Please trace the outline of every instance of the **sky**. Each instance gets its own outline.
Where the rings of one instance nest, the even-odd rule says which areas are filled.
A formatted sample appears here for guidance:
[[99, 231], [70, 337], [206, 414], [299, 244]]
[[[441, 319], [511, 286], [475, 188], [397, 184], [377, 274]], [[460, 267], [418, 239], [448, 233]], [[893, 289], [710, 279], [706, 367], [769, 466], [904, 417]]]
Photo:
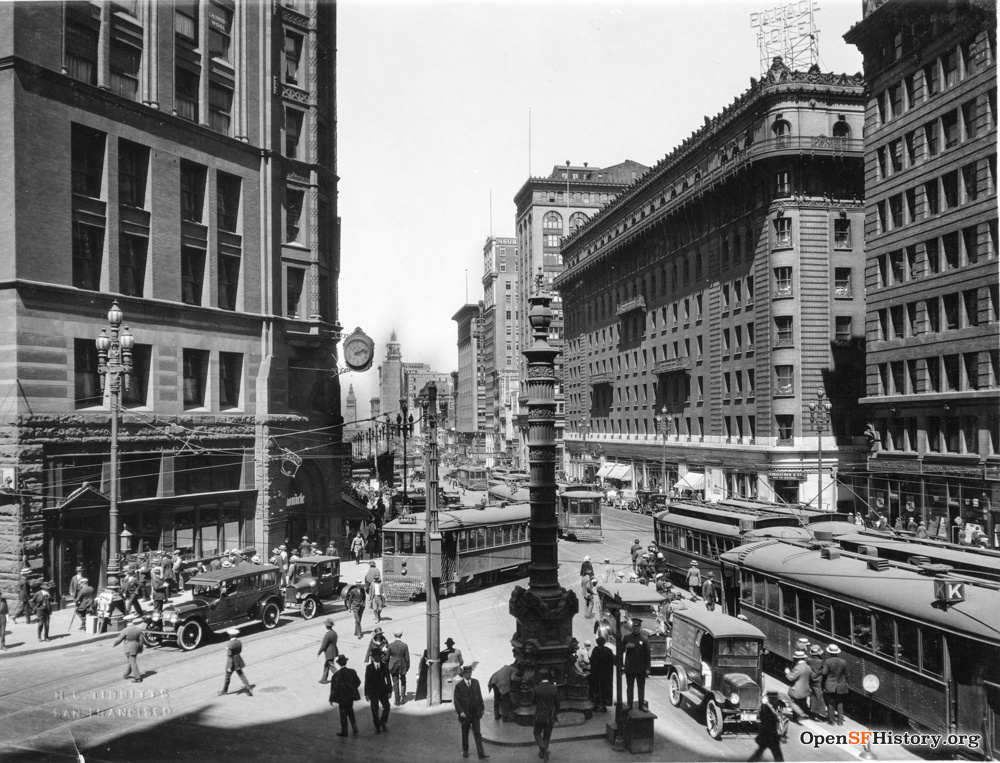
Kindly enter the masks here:
[[[608, 166], [629, 159], [652, 166], [760, 77], [760, 53], [750, 14], [790, 5], [790, 0], [749, 2], [657, 0], [619, 2], [422, 0], [339, 0], [337, 66], [339, 209], [341, 228], [340, 321], [347, 333], [360, 326], [376, 343], [372, 370], [341, 376], [343, 397], [352, 384], [358, 399], [358, 419], [367, 418], [370, 398], [378, 395], [378, 371], [390, 333], [395, 329], [405, 362], [427, 362], [435, 372], [457, 369], [457, 325], [451, 318], [465, 303], [482, 299], [482, 250], [488, 236], [515, 236], [514, 196], [530, 176], [547, 176], [557, 164]], [[851, 73], [862, 71], [862, 59], [856, 48], [843, 42], [843, 34], [861, 19], [862, 0], [819, 0], [815, 15], [821, 70]]]

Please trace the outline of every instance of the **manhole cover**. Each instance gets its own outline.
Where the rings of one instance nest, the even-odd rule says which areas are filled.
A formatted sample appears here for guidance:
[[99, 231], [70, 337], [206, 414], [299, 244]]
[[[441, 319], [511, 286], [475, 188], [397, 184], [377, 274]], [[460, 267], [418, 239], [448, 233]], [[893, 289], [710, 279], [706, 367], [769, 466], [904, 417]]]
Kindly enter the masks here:
[[287, 687], [279, 686], [271, 686], [258, 689], [254, 690], [263, 693], [277, 693], [285, 691]]

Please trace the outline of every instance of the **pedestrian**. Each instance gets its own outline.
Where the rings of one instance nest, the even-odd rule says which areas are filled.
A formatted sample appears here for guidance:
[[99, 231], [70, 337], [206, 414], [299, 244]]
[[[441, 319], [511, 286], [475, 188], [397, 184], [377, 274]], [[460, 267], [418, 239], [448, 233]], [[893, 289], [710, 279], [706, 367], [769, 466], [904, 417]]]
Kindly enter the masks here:
[[917, 538], [925, 539], [928, 538], [928, 533], [925, 521], [921, 520], [916, 531]]
[[426, 699], [427, 695], [428, 652], [425, 648], [418, 665], [418, 676], [414, 700]]
[[440, 652], [439, 659], [442, 664], [449, 662], [464, 666], [464, 660], [461, 651], [455, 648], [453, 639], [449, 637], [445, 641], [446, 648]]
[[717, 592], [714, 581], [714, 572], [708, 571], [706, 579], [702, 585], [702, 596], [705, 601], [707, 611], [714, 611], [717, 601]]
[[631, 622], [631, 632], [623, 637], [623, 662], [622, 667], [625, 674], [627, 689], [627, 710], [631, 710], [633, 706], [634, 686], [638, 684], [638, 697], [639, 709], [643, 711], [649, 711], [644, 698], [645, 684], [646, 679], [651, 673], [651, 650], [648, 638], [642, 630], [642, 620], [634, 617]]
[[89, 584], [87, 577], [82, 577], [79, 581], [77, 596], [75, 600], [76, 612], [80, 620], [80, 625], [79, 630], [86, 630], [86, 616], [92, 613], [94, 602], [94, 589]]
[[638, 538], [636, 538], [630, 550], [633, 570], [634, 572], [638, 572], [638, 561], [642, 552], [642, 547]]
[[609, 557], [606, 557], [604, 561], [602, 577], [602, 583], [608, 583], [613, 581], [614, 572]]
[[168, 597], [175, 591], [175, 580], [173, 562], [171, 558], [161, 558], [159, 561], [159, 568], [161, 573], [161, 577], [166, 587]]
[[843, 700], [849, 689], [849, 679], [847, 662], [841, 657], [841, 648], [835, 644], [830, 644], [826, 649], [827, 656], [826, 660], [827, 670], [824, 680], [823, 689], [827, 712], [827, 720], [830, 725], [844, 726]]
[[385, 604], [385, 600], [382, 591], [382, 585], [381, 580], [377, 579], [372, 582], [369, 597], [369, 603], [376, 619], [376, 623], [380, 623], [382, 618], [382, 614]]
[[583, 598], [585, 609], [585, 618], [590, 619], [594, 617], [595, 613], [595, 607], [594, 603], [596, 583], [590, 576], [584, 576], [581, 581]]
[[30, 602], [32, 593], [29, 578], [31, 572], [30, 568], [26, 567], [21, 569], [20, 576], [18, 582], [18, 603], [12, 618], [12, 622], [16, 623], [18, 617], [25, 616], [27, 625], [31, 623], [31, 607]]
[[374, 560], [369, 562], [369, 568], [366, 573], [364, 580], [365, 591], [369, 593], [372, 582], [381, 579], [380, 573]]
[[282, 584], [287, 586], [288, 582], [289, 562], [290, 562], [286, 544], [279, 544], [279, 563], [282, 573]]
[[252, 687], [245, 676], [243, 671], [245, 663], [241, 655], [242, 645], [238, 637], [240, 632], [236, 629], [230, 629], [225, 632], [230, 636], [230, 640], [227, 644], [226, 651], [226, 661], [225, 678], [222, 690], [217, 693], [221, 696], [227, 694], [232, 673], [236, 672], [245, 687], [247, 696], [253, 697]]
[[800, 722], [802, 718], [807, 717], [808, 713], [803, 708], [803, 703], [811, 694], [810, 680], [811, 669], [806, 662], [807, 654], [801, 650], [796, 650], [793, 655], [795, 662], [794, 667], [785, 669], [786, 678], [791, 685], [789, 689], [788, 694], [796, 723]]
[[747, 762], [754, 762], [760, 760], [765, 750], [770, 750], [775, 761], [783, 761], [783, 756], [781, 750], [781, 742], [782, 736], [778, 711], [775, 705], [777, 699], [775, 694], [771, 693], [765, 695], [760, 708], [759, 717], [758, 733], [754, 740], [758, 746]]
[[370, 560], [377, 555], [378, 536], [376, 523], [375, 523], [373, 518], [368, 524], [368, 538], [366, 543]]
[[180, 550], [174, 550], [173, 555], [172, 567], [175, 590], [178, 592], [182, 590], [186, 579], [184, 573], [184, 565]]
[[49, 642], [49, 628], [51, 612], [51, 597], [48, 589], [49, 583], [44, 581], [40, 588], [33, 593], [30, 602], [37, 621], [37, 629], [38, 641]]
[[516, 669], [513, 664], [503, 666], [492, 675], [488, 682], [488, 691], [492, 691], [494, 695], [494, 715], [496, 721], [515, 721], [516, 717], [513, 711], [510, 694]]
[[388, 654], [389, 658], [388, 665], [389, 673], [391, 678], [395, 704], [397, 707], [405, 703], [406, 687], [406, 676], [410, 667], [410, 657], [408, 645], [401, 640], [402, 630], [397, 628], [394, 633], [395, 640], [388, 645]]
[[584, 559], [581, 565], [581, 570], [580, 572], [581, 578], [586, 577], [593, 577], [595, 573], [593, 565], [588, 554]]
[[139, 626], [141, 619], [133, 613], [125, 614], [125, 619], [129, 624], [122, 630], [112, 646], [116, 646], [124, 641], [124, 652], [127, 666], [123, 678], [127, 680], [131, 678], [132, 683], [138, 683], [142, 681], [141, 671], [138, 666], [137, 657], [148, 643], [145, 633]]
[[364, 695], [370, 706], [376, 735], [380, 734], [383, 729], [387, 729], [387, 723], [390, 711], [391, 684], [387, 664], [374, 654], [366, 666], [364, 686]]
[[71, 578], [69, 586], [69, 596], [74, 600], [75, 600], [79, 585], [79, 579], [85, 575], [81, 564], [76, 567], [76, 574]]
[[367, 648], [364, 658], [365, 664], [371, 659], [387, 663], [389, 658], [388, 651], [388, 642], [383, 633], [381, 627], [376, 626], [373, 631], [372, 638]]
[[135, 568], [130, 568], [125, 576], [123, 584], [123, 594], [125, 599], [126, 611], [131, 609], [133, 613], [141, 617], [144, 613], [139, 602], [140, 582]]
[[0, 651], [6, 651], [7, 648], [5, 642], [7, 627], [7, 620], [9, 612], [9, 609], [7, 601], [2, 591], [0, 591]]
[[907, 523], [907, 528], [908, 532], [912, 533], [916, 533], [918, 528], [917, 522], [913, 516], [910, 517]]
[[169, 583], [162, 578], [163, 573], [160, 567], [152, 567], [152, 582], [151, 582], [153, 606], [156, 611], [162, 613], [164, 603], [167, 599], [169, 595]]
[[330, 705], [338, 705], [341, 729], [337, 736], [342, 737], [347, 737], [348, 721], [355, 736], [359, 735], [354, 710], [354, 702], [361, 699], [359, 689], [361, 682], [356, 672], [347, 666], [348, 659], [346, 655], [342, 654], [335, 658], [339, 668], [332, 676], [330, 687]]
[[469, 754], [469, 732], [472, 731], [477, 749], [479, 759], [485, 759], [489, 757], [484, 748], [480, 725], [480, 721], [485, 712], [485, 706], [479, 682], [471, 677], [473, 669], [471, 665], [462, 667], [462, 679], [455, 686], [453, 694], [453, 705], [460, 719], [462, 738], [462, 754], [465, 759]]
[[824, 679], [829, 669], [823, 655], [824, 651], [820, 645], [811, 645], [809, 652], [809, 656], [806, 661], [810, 668], [810, 693], [809, 711], [814, 720], [825, 721], [827, 717], [827, 709], [823, 694]]
[[702, 586], [701, 572], [697, 565], [697, 561], [692, 560], [689, 569], [686, 574], [686, 581], [689, 589], [692, 594], [692, 601], [698, 601], [698, 593]]
[[897, 533], [902, 533], [904, 529], [904, 525], [902, 515], [897, 516], [893, 529]]
[[549, 668], [544, 668], [539, 671], [540, 682], [535, 686], [534, 693], [535, 708], [534, 719], [534, 737], [539, 749], [539, 757], [546, 761], [549, 757], [549, 745], [554, 724], [558, 721], [558, 715], [560, 705], [557, 688], [551, 679], [551, 674]]
[[353, 613], [355, 624], [355, 636], [360, 640], [363, 636], [362, 621], [366, 597], [361, 578], [357, 578], [354, 585], [349, 588], [345, 595], [345, 602], [347, 609]]
[[337, 550], [336, 545], [332, 537], [326, 548], [325, 555], [330, 556], [337, 556]]
[[339, 650], [337, 644], [338, 636], [333, 627], [334, 625], [333, 619], [325, 619], [326, 632], [322, 640], [318, 654], [324, 656], [324, 666], [322, 676], [319, 683], [324, 684], [330, 683], [328, 675], [337, 670], [335, 660], [339, 654]]
[[360, 565], [362, 561], [364, 548], [364, 541], [359, 530], [351, 541], [351, 552], [357, 566]]

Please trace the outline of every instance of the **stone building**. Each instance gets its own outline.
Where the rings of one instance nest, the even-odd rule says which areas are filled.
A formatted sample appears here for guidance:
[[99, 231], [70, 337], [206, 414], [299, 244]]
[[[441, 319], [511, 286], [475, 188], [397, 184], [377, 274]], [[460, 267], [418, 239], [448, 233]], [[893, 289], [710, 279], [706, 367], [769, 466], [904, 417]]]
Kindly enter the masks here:
[[487, 467], [510, 465], [517, 448], [515, 420], [518, 385], [519, 334], [518, 330], [517, 259], [516, 239], [489, 236], [484, 244], [483, 255], [483, 340], [482, 344], [485, 409], [484, 427], [487, 433], [485, 443]]
[[485, 451], [484, 442], [487, 434], [485, 426], [485, 400], [483, 372], [482, 324], [483, 304], [470, 304], [463, 306], [452, 318], [457, 324], [457, 343], [458, 365], [454, 388], [454, 420], [456, 455], [463, 460], [472, 458], [481, 461]]
[[[800, 502], [816, 502], [819, 442], [807, 406], [824, 392], [833, 405], [832, 431], [826, 429], [823, 470], [850, 467], [863, 460], [863, 420], [855, 413], [864, 378], [864, 292], [862, 132], [864, 95], [862, 76], [791, 71], [777, 58], [770, 71], [568, 238], [561, 249], [566, 271], [555, 278], [566, 321], [564, 372], [568, 450], [580, 464], [569, 476], [584, 477], [598, 455], [602, 464], [596, 475], [617, 479], [625, 487], [687, 488], [712, 501], [731, 496]], [[824, 506], [845, 500], [825, 482]]]
[[1000, 547], [1000, 279], [998, 275], [996, 2], [913, 3], [889, 0], [864, 3], [864, 17], [844, 37], [862, 51], [869, 97], [865, 117], [866, 200], [867, 388], [862, 403], [874, 446], [868, 461], [869, 472], [849, 478], [858, 499], [891, 517], [923, 519], [937, 536], [954, 540], [977, 527]]
[[339, 385], [335, 371], [338, 326], [339, 228], [337, 205], [335, 93], [336, 15], [333, 2], [255, 3], [209, 0], [173, 4], [125, 2], [10, 3], [0, 7], [0, 90], [6, 105], [0, 118], [2, 314], [8, 351], [1, 362], [0, 467], [11, 483], [0, 510], [0, 585], [10, 591], [24, 562], [65, 592], [77, 563], [101, 584], [109, 558], [110, 395], [99, 379], [96, 341], [116, 300], [134, 337], [133, 370], [120, 415], [120, 522], [131, 535], [131, 547], [207, 557], [227, 548], [253, 546], [261, 552], [305, 533], [322, 543], [336, 531], [340, 501]]

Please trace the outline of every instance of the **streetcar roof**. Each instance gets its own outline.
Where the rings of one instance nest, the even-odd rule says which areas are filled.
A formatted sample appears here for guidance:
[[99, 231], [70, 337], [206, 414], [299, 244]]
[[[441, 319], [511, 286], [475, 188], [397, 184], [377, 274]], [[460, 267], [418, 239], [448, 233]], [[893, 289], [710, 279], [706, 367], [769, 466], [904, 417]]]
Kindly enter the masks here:
[[709, 532], [720, 535], [739, 536], [741, 532], [738, 524], [726, 524], [706, 519], [674, 514], [670, 512], [662, 512], [655, 516], [656, 521], [682, 527]]
[[[461, 529], [467, 527], [525, 521], [530, 518], [530, 505], [522, 503], [503, 506], [488, 506], [484, 508], [473, 508], [442, 511], [438, 513], [438, 527], [441, 532]], [[411, 532], [426, 529], [426, 512], [406, 514], [406, 522], [398, 518], [383, 525], [383, 531], [394, 531]]]
[[827, 533], [836, 538], [857, 532], [857, 526], [849, 522], [830, 521], [828, 522], [814, 522], [805, 527], [800, 526], [786, 527], [768, 527], [756, 528], [747, 532], [747, 538], [773, 537], [791, 540], [814, 540], [817, 533]]
[[603, 492], [592, 489], [592, 486], [584, 486], [580, 487], [568, 486], [557, 493], [561, 497], [599, 499], [603, 499], [604, 495]]
[[674, 618], [686, 620], [702, 627], [715, 638], [725, 638], [729, 637], [750, 638], [761, 640], [765, 640], [765, 635], [760, 629], [748, 622], [736, 617], [717, 611], [687, 609], [674, 612]]
[[659, 604], [665, 599], [664, 595], [658, 592], [655, 588], [638, 583], [609, 583], [599, 585], [597, 590], [599, 594], [612, 599], [619, 598], [625, 604]]
[[890, 549], [913, 556], [929, 557], [934, 561], [949, 563], [958, 569], [965, 569], [971, 567], [987, 567], [993, 570], [998, 569], [997, 554], [988, 552], [984, 554], [976, 551], [956, 548], [940, 542], [924, 543], [909, 542], [906, 538], [890, 537], [878, 534], [856, 533], [846, 534], [837, 539], [842, 546], [851, 546], [852, 550], [858, 546], [873, 546], [877, 548]]
[[844, 551], [837, 558], [823, 559], [820, 549], [773, 539], [747, 544], [722, 554], [722, 560], [739, 568], [771, 575], [779, 580], [803, 586], [837, 599], [859, 602], [881, 610], [929, 623], [946, 630], [1000, 644], [1000, 592], [994, 587], [966, 581], [965, 600], [944, 607], [935, 598], [934, 583], [940, 579], [955, 583], [962, 581], [962, 575], [953, 575], [940, 578], [924, 574], [911, 567], [903, 567], [896, 563], [881, 571], [868, 569], [868, 557], [855, 556]]
[[529, 491], [525, 488], [520, 488], [502, 483], [493, 486], [489, 490], [489, 494], [495, 498], [515, 500], [521, 502], [526, 502], [529, 497]]
[[188, 580], [188, 584], [205, 585], [215, 584], [250, 575], [257, 575], [268, 572], [281, 572], [278, 567], [271, 565], [258, 565], [245, 562], [237, 566], [203, 572]]

